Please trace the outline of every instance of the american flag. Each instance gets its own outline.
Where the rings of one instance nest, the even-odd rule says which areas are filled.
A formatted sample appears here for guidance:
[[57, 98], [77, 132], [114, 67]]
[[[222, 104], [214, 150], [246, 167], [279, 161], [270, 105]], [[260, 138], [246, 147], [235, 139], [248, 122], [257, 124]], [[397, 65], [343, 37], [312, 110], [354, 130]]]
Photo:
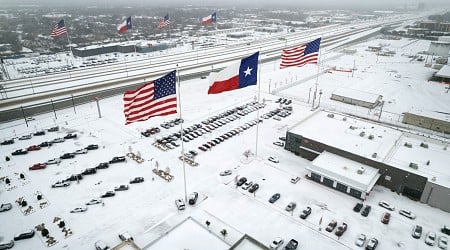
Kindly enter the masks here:
[[160, 29], [165, 27], [169, 25], [170, 24], [169, 15], [170, 14], [168, 14], [163, 17], [165, 18], [161, 18], [159, 23], [158, 28], [160, 28]]
[[128, 124], [139, 121], [143, 121], [155, 116], [162, 116], [177, 113], [176, 79], [176, 71], [173, 71], [163, 77], [147, 83], [135, 90], [126, 91], [123, 96], [124, 104], [124, 112], [126, 120], [126, 124]]
[[280, 68], [284, 68], [294, 66], [302, 67], [306, 64], [317, 64], [318, 61], [321, 38], [319, 38], [311, 42], [303, 44], [300, 46], [290, 49], [286, 49], [282, 51]]
[[53, 28], [53, 29], [50, 35], [53, 38], [55, 38], [68, 33], [67, 32], [67, 31], [64, 20], [60, 20]]

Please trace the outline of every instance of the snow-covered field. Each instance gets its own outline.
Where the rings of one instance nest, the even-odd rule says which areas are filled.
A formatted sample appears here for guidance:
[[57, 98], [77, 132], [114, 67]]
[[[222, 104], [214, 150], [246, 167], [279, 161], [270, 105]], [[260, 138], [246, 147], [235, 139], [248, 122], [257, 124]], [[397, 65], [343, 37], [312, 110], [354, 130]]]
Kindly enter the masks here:
[[[98, 117], [96, 103], [76, 107], [76, 113], [71, 109], [56, 112], [57, 118], [51, 113], [35, 117], [28, 127], [21, 121], [0, 124], [0, 140], [17, 137], [56, 125], [60, 126], [60, 132], [48, 132], [43, 136], [34, 136], [29, 140], [18, 140], [13, 144], [0, 147], [0, 177], [9, 176], [16, 187], [9, 191], [4, 181], [0, 182], [0, 203], [13, 203], [13, 209], [0, 213], [0, 235], [5, 240], [11, 240], [15, 234], [44, 223], [58, 242], [50, 249], [93, 249], [96, 240], [102, 240], [113, 246], [120, 244], [119, 233], [127, 231], [133, 236], [137, 245], [151, 249], [226, 249], [246, 233], [267, 246], [277, 236], [282, 237], [286, 243], [292, 238], [298, 240], [300, 249], [359, 249], [354, 243], [357, 234], [362, 233], [379, 240], [378, 249], [433, 249], [424, 243], [424, 235], [419, 241], [410, 236], [414, 224], [424, 225], [424, 234], [433, 230], [439, 235], [442, 224], [450, 225], [450, 217], [448, 213], [398, 195], [377, 185], [365, 202], [373, 207], [367, 218], [351, 210], [359, 200], [303, 178], [309, 162], [272, 143], [285, 134], [287, 129], [311, 114], [311, 102], [307, 104], [309, 88], [314, 87], [315, 79], [304, 82], [300, 80], [317, 73], [317, 67], [312, 65], [281, 70], [271, 63], [262, 65], [260, 73], [261, 98], [268, 105], [258, 113], [262, 115], [280, 106], [274, 101], [280, 97], [268, 94], [269, 84], [272, 89], [298, 81], [298, 85], [280, 93], [293, 99], [293, 114], [279, 121], [268, 119], [236, 135], [205, 152], [199, 151], [197, 147], [258, 117], [256, 111], [184, 144], [185, 150], [193, 149], [200, 152], [195, 161], [199, 163], [198, 167], [185, 166], [187, 194], [195, 191], [199, 193], [199, 200], [195, 206], [186, 205], [186, 210], [178, 211], [174, 203], [176, 198], [185, 198], [182, 163], [179, 159], [180, 147], [164, 152], [152, 145], [155, 139], [180, 131], [178, 126], [167, 129], [161, 128], [161, 132], [148, 138], [140, 135], [141, 131], [173, 119], [178, 116], [159, 117], [143, 122], [124, 126], [122, 96], [100, 100], [102, 118]], [[352, 78], [350, 73], [335, 72], [319, 76], [319, 89], [324, 90], [319, 104], [333, 110], [350, 111], [372, 118], [377, 116], [366, 109], [362, 109], [329, 100], [331, 93], [339, 86], [382, 94], [385, 101], [385, 110], [394, 113], [409, 111], [412, 107], [428, 110], [448, 111], [449, 99], [442, 84], [426, 82], [433, 70], [402, 55], [428, 49], [427, 41], [413, 42], [404, 39], [399, 41], [375, 40], [356, 46], [357, 55], [345, 55], [326, 62], [327, 66], [353, 68], [354, 60], [357, 69]], [[227, 110], [255, 100], [257, 93], [257, 86], [215, 95], [207, 95], [208, 81], [197, 79], [181, 83], [183, 129]], [[126, 163], [117, 163], [92, 175], [87, 175], [78, 183], [73, 181], [69, 187], [50, 188], [55, 182], [117, 156], [126, 155], [130, 149], [141, 154], [145, 161], [140, 164], [128, 158]], [[131, 185], [128, 191], [117, 191], [115, 197], [103, 198], [104, 204], [90, 205], [84, 213], [70, 213], [71, 210], [121, 184], [126, 184], [134, 176], [144, 176], [145, 182]], [[78, 137], [25, 155], [13, 156], [10, 162], [4, 158], [15, 150], [63, 136], [70, 132], [77, 133]], [[58, 165], [49, 165], [46, 169], [29, 171], [30, 166], [74, 151], [93, 143], [100, 145], [99, 149], [63, 161]], [[393, 211], [390, 224], [384, 225], [380, 221], [384, 209], [377, 205], [380, 200], [386, 200], [396, 207], [409, 209], [417, 215], [417, 220], [410, 220]], [[393, 57], [377, 57], [373, 53], [365, 51], [366, 46], [381, 43], [388, 43], [398, 53]], [[235, 176], [244, 177], [261, 185], [255, 195], [234, 186]], [[341, 238], [323, 230], [332, 219], [348, 223], [348, 229]], [[47, 249], [40, 237], [15, 242], [15, 249]], [[66, 239], [53, 222], [55, 216], [62, 217], [74, 233]], [[35, 213], [24, 215], [14, 201], [23, 196], [34, 207]], [[168, 168], [175, 179], [169, 183], [152, 173], [157, 161], [160, 169]], [[37, 190], [43, 193], [49, 205], [41, 209], [34, 194]], [[311, 215], [305, 220], [299, 218], [299, 214], [307, 205], [313, 209]], [[257, 156], [247, 160], [242, 154], [248, 149], [255, 153], [258, 138]], [[293, 213], [285, 212], [285, 206], [292, 201], [298, 204]], [[282, 197], [274, 204], [269, 204], [268, 199], [277, 191]], [[18, 180], [15, 173], [25, 173], [29, 183]], [[227, 169], [232, 169], [233, 175], [222, 177], [218, 173]], [[281, 162], [273, 163], [266, 160], [270, 156], [276, 156]], [[293, 185], [289, 180], [297, 175], [302, 179]], [[224, 238], [220, 232], [227, 229], [228, 235]], [[208, 229], [205, 224], [206, 219], [212, 223]]]

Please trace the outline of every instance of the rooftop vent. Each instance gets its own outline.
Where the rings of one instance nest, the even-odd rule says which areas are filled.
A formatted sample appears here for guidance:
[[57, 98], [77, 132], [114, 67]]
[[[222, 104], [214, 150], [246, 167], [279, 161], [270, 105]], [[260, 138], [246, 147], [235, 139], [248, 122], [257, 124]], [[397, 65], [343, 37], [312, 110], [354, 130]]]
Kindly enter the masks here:
[[372, 135], [369, 135], [368, 139], [373, 140], [374, 139], [374, 135], [370, 134]]
[[424, 148], [428, 148], [428, 144], [422, 142], [420, 145], [420, 146]]
[[345, 121], [348, 119], [345, 117], [344, 116], [342, 120]]
[[365, 168], [364, 167], [360, 167], [357, 171], [357, 174], [361, 174], [360, 175], [364, 173], [365, 172]]
[[351, 125], [349, 128], [352, 130], [355, 130], [357, 128]]
[[414, 169], [418, 169], [418, 164], [411, 162], [409, 165], [409, 167]]
[[377, 157], [377, 153], [373, 153], [372, 156], [372, 158], [376, 158]]
[[332, 118], [334, 118], [334, 114], [329, 113], [328, 115], [327, 113], [327, 117]]
[[359, 135], [359, 136], [364, 137], [365, 133], [363, 130]]
[[405, 147], [412, 148], [412, 144], [407, 142], [405, 142], [404, 145]]

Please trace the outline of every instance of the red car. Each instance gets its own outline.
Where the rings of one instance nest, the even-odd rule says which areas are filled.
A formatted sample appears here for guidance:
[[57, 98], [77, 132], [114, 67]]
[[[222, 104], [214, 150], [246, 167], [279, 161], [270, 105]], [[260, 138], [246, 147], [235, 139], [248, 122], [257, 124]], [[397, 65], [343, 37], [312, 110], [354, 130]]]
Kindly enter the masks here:
[[37, 145], [31, 145], [33, 146], [29, 146], [27, 149], [27, 151], [36, 151], [41, 149], [41, 147]]
[[46, 168], [46, 164], [42, 163], [37, 163], [39, 164], [35, 164], [28, 169], [31, 170], [35, 170], [44, 169]]

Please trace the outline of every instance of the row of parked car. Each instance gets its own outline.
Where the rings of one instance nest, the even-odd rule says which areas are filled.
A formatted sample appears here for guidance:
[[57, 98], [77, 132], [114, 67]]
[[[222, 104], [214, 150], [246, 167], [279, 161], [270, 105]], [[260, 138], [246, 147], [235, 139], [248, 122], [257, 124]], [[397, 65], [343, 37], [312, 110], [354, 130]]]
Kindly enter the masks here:
[[61, 143], [65, 141], [67, 139], [72, 139], [77, 137], [77, 134], [74, 134], [70, 133], [65, 136], [60, 138], [56, 138], [51, 141], [49, 141], [43, 142], [38, 145], [32, 145], [24, 149], [18, 149], [12, 152], [12, 155], [22, 155], [26, 154], [31, 151], [37, 151], [41, 149], [43, 147], [50, 147], [52, 144], [57, 143]]
[[[32, 138], [32, 134], [34, 136], [40, 136], [45, 135], [45, 130], [40, 130], [30, 134], [24, 135], [18, 138], [20, 140], [28, 140]], [[15, 142], [14, 138], [10, 138], [12, 139], [7, 139], [0, 143], [2, 145], [10, 145], [15, 143]], [[46, 130], [49, 132], [54, 132], [59, 131], [59, 127], [57, 126], [53, 127], [50, 128]]]
[[[188, 201], [189, 205], [195, 205], [197, 201], [199, 196], [198, 192], [192, 192], [189, 196]], [[185, 203], [183, 199], [180, 198], [175, 200], [175, 204], [178, 210], [184, 210], [186, 206], [185, 207]]]
[[248, 190], [248, 192], [252, 193], [256, 192], [259, 188], [259, 184], [258, 183], [254, 183], [246, 178], [247, 177], [241, 177], [236, 183], [237, 186], [242, 188], [244, 190]]
[[[447, 237], [442, 235], [437, 238], [437, 234], [433, 231], [430, 231], [426, 234], [424, 242], [428, 245], [430, 246], [434, 246], [437, 242], [439, 248], [443, 249], [447, 249], [448, 241]], [[420, 225], [414, 225], [412, 231], [411, 236], [416, 239], [420, 239], [422, 235], [423, 229], [424, 228]]]

